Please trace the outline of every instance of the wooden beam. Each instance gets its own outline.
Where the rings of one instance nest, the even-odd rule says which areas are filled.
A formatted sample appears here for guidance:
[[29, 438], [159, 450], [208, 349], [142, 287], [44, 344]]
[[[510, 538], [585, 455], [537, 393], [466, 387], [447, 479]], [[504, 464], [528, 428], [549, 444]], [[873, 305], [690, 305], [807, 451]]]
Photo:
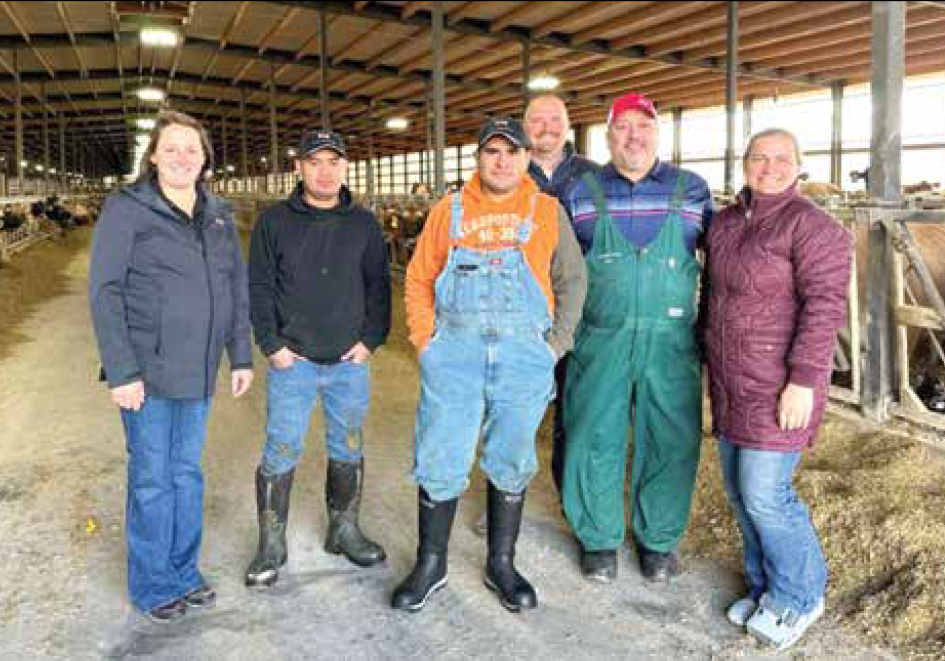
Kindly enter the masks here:
[[338, 53], [332, 57], [332, 64], [336, 65], [348, 59], [361, 45], [382, 32], [385, 26], [384, 21], [379, 21], [366, 31], [356, 37]]
[[0, 5], [4, 12], [20, 33], [25, 42], [30, 45], [34, 55], [43, 66], [51, 78], [56, 78], [55, 71], [48, 61], [32, 44], [30, 33], [24, 22], [16, 12], [11, 2], [3, 0]]
[[285, 30], [289, 23], [293, 21], [301, 9], [292, 7], [286, 10], [283, 16], [266, 34], [262, 39], [258, 48], [258, 54], [262, 55], [267, 49], [272, 38], [277, 34]]
[[518, 20], [533, 12], [543, 10], [545, 4], [532, 2], [519, 2], [514, 8], [502, 15], [492, 20], [488, 29], [489, 33], [494, 33], [499, 32], [512, 25]]
[[84, 62], [80, 51], [76, 45], [75, 32], [70, 21], [64, 2], [58, 1], [55, 4], [56, 9], [64, 28], [72, 43], [74, 52], [79, 67], [83, 72], [87, 78], [87, 68]]
[[[740, 47], [744, 49], [788, 38], [794, 38], [807, 34], [839, 29], [848, 24], [861, 22], [870, 18], [870, 7], [868, 3], [857, 3], [852, 6], [846, 2], [823, 2], [819, 0], [794, 3], [790, 6], [739, 21], [740, 40]], [[686, 55], [690, 58], [700, 58], [723, 54], [725, 50], [725, 32], [713, 33], [704, 39], [708, 43], [704, 46], [687, 51]], [[771, 29], [772, 24], [778, 26], [776, 30]]]
[[397, 57], [401, 53], [416, 45], [418, 39], [426, 32], [426, 28], [421, 27], [415, 31], [408, 37], [402, 41], [384, 50], [370, 59], [365, 64], [366, 69], [370, 70], [380, 65], [386, 60]]
[[448, 13], [446, 17], [446, 26], [452, 25], [468, 17], [472, 16], [480, 9], [493, 3], [493, 0], [475, 0], [466, 2], [459, 7]]
[[[589, 2], [583, 3], [570, 11], [564, 14], [546, 21], [534, 27], [531, 32], [532, 36], [543, 36], [559, 30], [566, 30], [568, 26], [576, 21], [585, 21], [593, 19], [599, 15], [614, 11], [616, 6], [614, 2], [604, 1], [600, 2]], [[598, 23], [591, 27], [598, 30], [602, 29], [607, 25], [612, 25], [612, 21], [607, 21], [603, 23]]]
[[406, 3], [401, 10], [401, 19], [407, 19], [414, 15], [420, 8], [426, 8], [429, 4], [429, 2], [421, 0], [414, 0]]
[[[635, 22], [631, 24], [633, 31], [612, 40], [610, 45], [614, 48], [626, 48], [639, 44], [645, 44], [648, 51], [661, 53], [681, 51], [704, 42], [707, 29], [717, 27], [724, 28], [727, 20], [727, 8], [723, 2], [718, 5], [704, 8], [696, 14], [683, 20], [676, 20], [659, 25], [656, 29], [640, 29]], [[792, 3], [776, 1], [739, 1], [739, 17], [745, 18], [759, 12], [771, 10]], [[677, 41], [674, 48], [668, 50], [659, 46], [659, 42], [677, 39], [688, 34], [684, 41]]]
[[250, 4], [248, 0], [243, 0], [238, 6], [226, 28], [225, 28], [220, 40], [220, 48], [224, 49], [230, 41], [233, 33], [241, 21], [246, 11]]

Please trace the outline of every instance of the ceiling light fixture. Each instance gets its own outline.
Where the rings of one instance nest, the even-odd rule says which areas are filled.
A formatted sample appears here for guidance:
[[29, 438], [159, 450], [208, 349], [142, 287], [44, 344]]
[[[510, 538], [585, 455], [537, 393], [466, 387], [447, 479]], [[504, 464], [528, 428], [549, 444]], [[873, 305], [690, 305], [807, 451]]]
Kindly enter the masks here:
[[135, 124], [138, 129], [145, 130], [149, 131], [154, 129], [156, 125], [156, 120], [152, 118], [139, 118], [135, 120]]
[[164, 91], [156, 88], [145, 87], [137, 90], [136, 94], [141, 101], [163, 101], [166, 95]]
[[139, 34], [142, 45], [158, 47], [175, 47], [179, 41], [177, 31], [167, 28], [160, 28], [150, 27], [141, 29]]
[[530, 78], [527, 84], [528, 89], [535, 91], [548, 91], [556, 89], [560, 84], [560, 79], [548, 73], [541, 73], [533, 78]]
[[406, 130], [409, 126], [409, 122], [406, 118], [398, 117], [394, 117], [387, 120], [386, 124], [386, 128], [393, 130]]

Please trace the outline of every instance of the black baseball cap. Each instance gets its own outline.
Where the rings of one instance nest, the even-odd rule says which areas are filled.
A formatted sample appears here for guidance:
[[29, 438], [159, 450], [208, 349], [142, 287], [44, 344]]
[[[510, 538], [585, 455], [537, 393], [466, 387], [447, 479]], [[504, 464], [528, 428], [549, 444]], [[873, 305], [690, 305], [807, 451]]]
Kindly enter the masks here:
[[527, 149], [531, 149], [531, 143], [527, 136], [521, 123], [516, 119], [509, 117], [499, 117], [489, 119], [484, 125], [480, 131], [478, 137], [478, 148], [482, 148], [484, 144], [494, 137], [499, 136], [504, 137], [517, 147]]
[[298, 149], [298, 158], [304, 158], [313, 153], [323, 149], [329, 149], [334, 151], [339, 154], [342, 158], [347, 158], [346, 150], [344, 141], [340, 134], [330, 131], [314, 131], [303, 136]]

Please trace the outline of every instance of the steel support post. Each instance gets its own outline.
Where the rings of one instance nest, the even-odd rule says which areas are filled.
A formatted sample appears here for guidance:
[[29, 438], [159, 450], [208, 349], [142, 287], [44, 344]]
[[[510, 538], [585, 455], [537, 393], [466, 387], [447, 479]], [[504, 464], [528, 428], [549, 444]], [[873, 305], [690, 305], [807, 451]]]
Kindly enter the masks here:
[[744, 95], [742, 104], [743, 112], [743, 145], [747, 145], [748, 142], [752, 134], [752, 120], [754, 97], [753, 95]]
[[530, 101], [531, 91], [529, 86], [531, 79], [531, 45], [530, 40], [526, 39], [522, 44], [522, 110], [523, 116]]
[[[901, 152], [901, 119], [904, 67], [905, 25], [906, 3], [873, 1], [872, 6], [872, 35], [871, 52], [873, 72], [871, 89], [873, 100], [871, 155], [868, 190], [873, 198], [884, 204], [896, 205], [901, 199], [900, 176]], [[889, 279], [892, 262], [892, 250], [887, 232], [880, 223], [875, 223], [869, 230], [869, 257], [867, 353], [863, 398], [864, 413], [876, 421], [885, 421], [888, 416], [888, 404], [891, 398], [893, 374]]]
[[24, 183], [24, 156], [23, 133], [22, 106], [22, 85], [20, 74], [19, 51], [15, 49], [12, 54], [14, 74], [15, 97], [14, 102], [15, 124], [15, 147], [14, 151], [16, 172], [17, 188], [17, 194], [22, 196]]
[[730, 195], [734, 194], [735, 154], [736, 146], [736, 115], [737, 97], [738, 41], [738, 2], [729, 0], [727, 4], [726, 86], [725, 90], [726, 102], [726, 147], [725, 154], [724, 187], [726, 193]]
[[320, 81], [319, 88], [320, 98], [319, 102], [322, 128], [325, 130], [331, 130], [331, 125], [329, 107], [328, 72], [328, 60], [329, 56], [328, 47], [327, 22], [327, 13], [323, 4], [319, 4], [319, 59]]
[[830, 165], [830, 182], [837, 186], [842, 186], [842, 107], [844, 88], [843, 82], [836, 82], [831, 86], [832, 106]]
[[433, 81], [434, 139], [435, 185], [435, 198], [442, 197], [445, 193], [444, 159], [445, 143], [445, 65], [444, 42], [444, 4], [442, 0], [433, 1], [432, 12], [433, 70]]
[[672, 109], [673, 130], [672, 161], [677, 166], [681, 164], [682, 158], [682, 153], [681, 149], [682, 143], [682, 135], [681, 135], [683, 111], [682, 107], [676, 107]]

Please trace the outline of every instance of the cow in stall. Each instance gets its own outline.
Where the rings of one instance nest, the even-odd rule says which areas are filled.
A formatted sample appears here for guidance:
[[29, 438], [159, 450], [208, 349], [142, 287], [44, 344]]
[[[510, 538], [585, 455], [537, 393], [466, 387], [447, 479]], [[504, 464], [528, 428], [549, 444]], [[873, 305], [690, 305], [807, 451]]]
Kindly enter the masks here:
[[[945, 369], [932, 340], [925, 329], [911, 327], [907, 330], [911, 386], [930, 410], [945, 414]], [[945, 224], [912, 223], [908, 226], [921, 257], [928, 269], [939, 293], [945, 298]], [[860, 313], [861, 337], [865, 338], [869, 301], [867, 293], [869, 278], [868, 229], [863, 223], [858, 223], [854, 229], [858, 304]], [[916, 298], [915, 305], [930, 306], [929, 302], [919, 281], [914, 272], [905, 280]], [[849, 355], [849, 337], [844, 333], [841, 337], [838, 359], [835, 363], [835, 372], [842, 371], [844, 361], [849, 371], [849, 364], [839, 353]], [[838, 383], [844, 383], [844, 375], [838, 373]], [[943, 339], [941, 331], [936, 333], [939, 340]], [[912, 304], [907, 295], [906, 304]]]

